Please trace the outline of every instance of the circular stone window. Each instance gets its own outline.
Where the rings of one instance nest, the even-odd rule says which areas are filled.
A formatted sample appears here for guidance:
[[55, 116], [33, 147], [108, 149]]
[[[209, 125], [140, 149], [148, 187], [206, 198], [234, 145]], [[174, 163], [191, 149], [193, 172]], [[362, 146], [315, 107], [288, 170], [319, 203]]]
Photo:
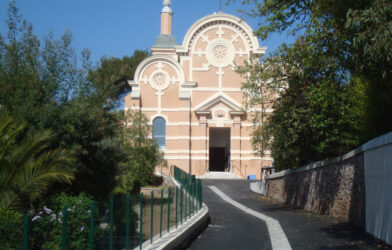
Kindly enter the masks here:
[[217, 39], [219, 40], [215, 40], [208, 45], [207, 50], [207, 60], [213, 65], [217, 67], [225, 67], [232, 63], [235, 55], [235, 50], [233, 46], [229, 41], [221, 39]]
[[166, 89], [169, 85], [169, 79], [168, 75], [164, 72], [156, 72], [152, 74], [150, 81], [152, 87], [157, 90], [162, 90]]

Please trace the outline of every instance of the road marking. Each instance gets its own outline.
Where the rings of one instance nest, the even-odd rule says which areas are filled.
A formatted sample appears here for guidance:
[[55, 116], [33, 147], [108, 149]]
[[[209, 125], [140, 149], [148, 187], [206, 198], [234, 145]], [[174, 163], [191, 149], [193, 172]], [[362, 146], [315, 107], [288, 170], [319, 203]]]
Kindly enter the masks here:
[[261, 213], [255, 211], [233, 200], [213, 185], [208, 187], [213, 191], [225, 201], [236, 207], [244, 212], [249, 214], [266, 222], [266, 223], [271, 241], [272, 249], [275, 250], [290, 250], [291, 247], [285, 234], [278, 221], [272, 218]]

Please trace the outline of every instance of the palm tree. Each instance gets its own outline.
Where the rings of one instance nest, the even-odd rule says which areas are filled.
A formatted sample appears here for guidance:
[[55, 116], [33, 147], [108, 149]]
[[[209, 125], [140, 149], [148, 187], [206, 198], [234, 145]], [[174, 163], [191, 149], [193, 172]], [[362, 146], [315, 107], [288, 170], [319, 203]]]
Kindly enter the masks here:
[[0, 119], [0, 209], [21, 211], [25, 211], [29, 209], [32, 203], [42, 197], [43, 193], [55, 182], [70, 183], [74, 177], [70, 167], [73, 163], [75, 158], [71, 151], [59, 148], [55, 149], [49, 149], [49, 142], [53, 133], [47, 130], [25, 133], [26, 129], [26, 124], [19, 124], [11, 118], [2, 116]]

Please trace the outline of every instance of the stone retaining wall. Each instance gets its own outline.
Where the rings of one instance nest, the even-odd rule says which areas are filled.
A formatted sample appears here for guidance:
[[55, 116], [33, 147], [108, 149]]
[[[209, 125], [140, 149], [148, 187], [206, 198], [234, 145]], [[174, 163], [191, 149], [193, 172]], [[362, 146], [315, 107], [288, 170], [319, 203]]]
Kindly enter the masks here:
[[296, 169], [283, 171], [275, 173], [266, 178], [266, 195], [275, 199], [318, 214], [328, 214], [347, 222], [352, 222], [365, 228], [367, 232], [384, 241], [392, 246], [392, 218], [391, 214], [392, 202], [392, 194], [391, 190], [392, 180], [392, 131], [386, 134], [373, 139], [354, 150], [342, 156], [313, 163]]
[[349, 221], [364, 227], [365, 223], [365, 194], [364, 171], [364, 161], [363, 152], [359, 152], [355, 150], [344, 156], [315, 163], [298, 169], [285, 171], [274, 174], [267, 178], [266, 183], [266, 194], [275, 199], [318, 214], [326, 214], [331, 215], [344, 221]]

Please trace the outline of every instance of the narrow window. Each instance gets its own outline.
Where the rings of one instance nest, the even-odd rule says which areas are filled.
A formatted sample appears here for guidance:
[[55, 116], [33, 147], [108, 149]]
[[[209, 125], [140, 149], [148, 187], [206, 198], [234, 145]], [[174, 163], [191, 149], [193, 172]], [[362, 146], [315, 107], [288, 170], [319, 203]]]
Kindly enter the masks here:
[[153, 120], [153, 137], [157, 142], [160, 147], [164, 148], [165, 146], [166, 128], [166, 122], [162, 117], [158, 117]]

